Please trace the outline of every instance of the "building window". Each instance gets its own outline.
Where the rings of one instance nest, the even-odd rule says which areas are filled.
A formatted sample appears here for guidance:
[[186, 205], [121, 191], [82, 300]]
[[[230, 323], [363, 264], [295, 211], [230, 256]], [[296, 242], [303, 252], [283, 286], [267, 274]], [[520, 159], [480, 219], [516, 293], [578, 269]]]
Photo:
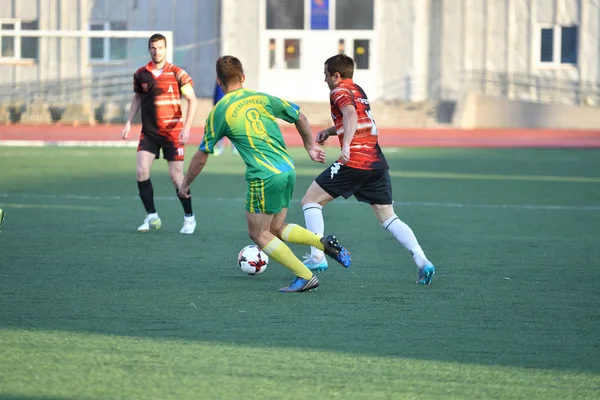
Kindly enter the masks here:
[[540, 31], [540, 63], [543, 65], [552, 65], [569, 64], [576, 65], [578, 61], [577, 57], [578, 47], [578, 26], [556, 26], [550, 26], [542, 27]]
[[338, 30], [374, 30], [374, 0], [345, 0], [336, 2], [335, 19], [335, 28]]
[[266, 13], [267, 17], [266, 21], [267, 25], [267, 29], [304, 29], [304, 0], [266, 0]]
[[560, 55], [561, 59], [561, 63], [573, 64], [577, 64], [578, 38], [578, 28], [574, 26], [569, 27], [561, 27], [561, 51]]
[[270, 39], [269, 40], [269, 68], [272, 69], [275, 67], [276, 63], [276, 40], [272, 38]]
[[331, 29], [342, 30], [374, 30], [374, 0], [266, 0], [266, 29], [273, 30], [302, 30], [306, 29], [317, 30], [327, 30]]
[[285, 54], [284, 58], [285, 64], [286, 69], [300, 69], [300, 39], [284, 39], [284, 48]]
[[345, 53], [345, 40], [343, 39], [339, 39], [338, 42], [338, 53]]
[[356, 64], [356, 69], [369, 69], [369, 39], [355, 39], [354, 42], [354, 60]]
[[329, 0], [311, 0], [310, 29], [315, 30], [329, 30]]
[[543, 28], [541, 31], [541, 49], [540, 62], [553, 62], [553, 50], [554, 46], [553, 37], [553, 28]]
[[[22, 36], [18, 35], [13, 36], [6, 35], [4, 36], [0, 36], [0, 58], [9, 58], [17, 60], [21, 59], [30, 60], [37, 60], [39, 52], [39, 37]], [[0, 29], [5, 30], [12, 30], [16, 32], [32, 30], [38, 30], [39, 24], [37, 20], [30, 21], [12, 20], [0, 20]]]
[[[94, 61], [115, 61], [127, 59], [127, 38], [110, 37], [98, 38], [90, 38], [90, 59]], [[120, 21], [112, 21], [110, 22], [95, 22], [90, 24], [89, 29], [91, 31], [121, 31], [127, 29], [126, 22]]]

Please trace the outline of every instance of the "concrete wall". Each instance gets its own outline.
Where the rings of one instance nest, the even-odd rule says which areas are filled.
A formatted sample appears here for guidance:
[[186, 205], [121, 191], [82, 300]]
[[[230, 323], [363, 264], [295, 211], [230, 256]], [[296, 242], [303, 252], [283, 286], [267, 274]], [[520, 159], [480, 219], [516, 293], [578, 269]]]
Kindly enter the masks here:
[[[554, 79], [578, 82], [600, 82], [600, 49], [597, 44], [600, 33], [600, 2], [589, 0], [442, 0], [443, 14], [439, 52], [432, 51], [430, 62], [441, 67], [440, 90], [444, 98], [458, 98], [473, 87], [478, 82], [469, 81], [469, 71], [484, 71], [488, 74], [501, 73], [508, 75], [515, 74], [544, 77], [550, 82]], [[562, 64], [554, 66], [544, 65], [539, 62], [540, 50], [540, 29], [542, 24], [567, 26], [578, 25], [580, 30], [579, 39], [578, 65]], [[536, 94], [528, 89], [521, 90], [517, 87], [510, 89], [507, 94], [511, 99], [536, 100]], [[485, 80], [486, 74], [481, 78], [476, 79]]]
[[243, 64], [246, 77], [245, 87], [260, 90], [258, 83], [260, 78], [259, 57], [259, 50], [260, 42], [259, 37], [261, 16], [260, 1], [221, 0], [223, 9], [222, 15], [221, 32], [222, 42], [221, 55], [234, 55], [240, 59]]
[[478, 93], [469, 93], [459, 103], [454, 118], [453, 125], [459, 128], [469, 129], [476, 128], [521, 128], [597, 130], [600, 125], [600, 109], [592, 107], [583, 107], [568, 105], [542, 104], [483, 95]]

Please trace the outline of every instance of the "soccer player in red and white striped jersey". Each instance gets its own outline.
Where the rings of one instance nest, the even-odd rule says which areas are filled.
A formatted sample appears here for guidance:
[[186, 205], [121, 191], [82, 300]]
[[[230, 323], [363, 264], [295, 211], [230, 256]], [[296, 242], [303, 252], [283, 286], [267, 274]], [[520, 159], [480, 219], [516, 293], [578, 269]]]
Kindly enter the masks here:
[[[155, 208], [153, 187], [150, 178], [150, 169], [155, 159], [159, 158], [161, 150], [168, 163], [169, 174], [176, 190], [182, 184], [185, 146], [189, 139], [191, 127], [196, 107], [196, 98], [191, 77], [181, 68], [166, 61], [166, 38], [160, 34], [154, 34], [149, 38], [148, 45], [151, 61], [134, 73], [133, 80], [134, 95], [126, 124], [121, 133], [123, 140], [128, 138], [133, 118], [141, 110], [142, 129], [137, 150], [137, 181], [139, 194], [147, 214], [143, 223], [138, 229], [139, 233], [161, 228], [161, 221]], [[184, 223], [179, 233], [188, 234], [194, 233], [196, 222], [192, 209], [191, 198], [178, 197], [184, 210]], [[187, 111], [184, 118], [181, 106], [181, 95], [188, 101]]]
[[[377, 127], [372, 115], [368, 98], [363, 89], [353, 81], [354, 65], [353, 59], [344, 54], [338, 54], [328, 59], [324, 66], [325, 81], [330, 89], [330, 104], [334, 126], [317, 133], [316, 140], [321, 145], [331, 136], [338, 135], [341, 151], [338, 160], [320, 174], [309, 187], [302, 201], [307, 229], [319, 235], [323, 235], [324, 227], [322, 207], [339, 196], [347, 198], [353, 195], [358, 201], [370, 204], [382, 227], [390, 232], [411, 254], [418, 268], [418, 284], [430, 284], [435, 271], [434, 266], [427, 258], [410, 227], [398, 218], [393, 208], [392, 190], [387, 161], [378, 143], [378, 134]], [[312, 246], [311, 255], [306, 258], [305, 265], [313, 271], [322, 271], [328, 267], [322, 252]]]

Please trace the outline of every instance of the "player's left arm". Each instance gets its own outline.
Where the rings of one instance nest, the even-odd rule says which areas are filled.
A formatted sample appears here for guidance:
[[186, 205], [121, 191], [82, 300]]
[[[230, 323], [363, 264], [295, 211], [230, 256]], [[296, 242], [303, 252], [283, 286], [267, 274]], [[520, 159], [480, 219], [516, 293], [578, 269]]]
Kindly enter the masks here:
[[207, 162], [209, 154], [201, 150], [197, 150], [190, 163], [187, 171], [178, 190], [178, 196], [183, 198], [187, 198], [191, 197], [190, 193], [190, 185], [203, 169]]
[[197, 102], [195, 93], [193, 87], [191, 83], [188, 83], [181, 87], [180, 91], [183, 96], [186, 100], [188, 104], [183, 128], [180, 134], [180, 139], [181, 144], [186, 144], [188, 141], [190, 136], [191, 128], [194, 118], [196, 110]]
[[340, 157], [340, 161], [344, 163], [350, 160], [350, 145], [355, 135], [358, 123], [357, 124], [358, 119], [355, 106], [351, 104], [346, 104], [341, 110], [343, 118], [343, 124], [344, 132], [343, 143]]

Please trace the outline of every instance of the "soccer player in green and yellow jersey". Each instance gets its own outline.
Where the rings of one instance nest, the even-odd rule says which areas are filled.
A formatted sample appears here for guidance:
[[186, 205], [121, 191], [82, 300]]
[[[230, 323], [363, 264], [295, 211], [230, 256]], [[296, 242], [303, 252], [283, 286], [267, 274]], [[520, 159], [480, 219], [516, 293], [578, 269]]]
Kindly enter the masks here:
[[351, 259], [347, 250], [339, 244], [335, 236], [331, 235], [321, 237], [296, 224], [289, 224], [285, 221], [296, 179], [293, 160], [288, 152], [281, 132], [276, 122], [277, 118], [294, 124], [302, 138], [304, 147], [313, 161], [325, 163], [325, 152], [314, 142], [308, 121], [296, 105], [270, 95], [245, 89], [243, 83], [245, 78], [240, 60], [232, 56], [223, 56], [216, 61], [217, 79], [226, 96], [213, 108], [206, 121], [204, 137], [197, 152], [192, 159], [179, 191], [179, 196], [186, 197], [192, 182], [205, 166], [209, 154], [213, 153], [215, 145], [221, 138], [226, 137], [234, 144], [246, 165], [246, 209], [248, 232], [252, 240], [271, 258], [292, 271], [296, 277], [290, 285], [279, 289], [283, 292], [301, 292], [316, 288], [319, 284], [317, 277], [298, 259], [283, 241], [314, 246], [322, 250], [345, 267], [350, 267]]

